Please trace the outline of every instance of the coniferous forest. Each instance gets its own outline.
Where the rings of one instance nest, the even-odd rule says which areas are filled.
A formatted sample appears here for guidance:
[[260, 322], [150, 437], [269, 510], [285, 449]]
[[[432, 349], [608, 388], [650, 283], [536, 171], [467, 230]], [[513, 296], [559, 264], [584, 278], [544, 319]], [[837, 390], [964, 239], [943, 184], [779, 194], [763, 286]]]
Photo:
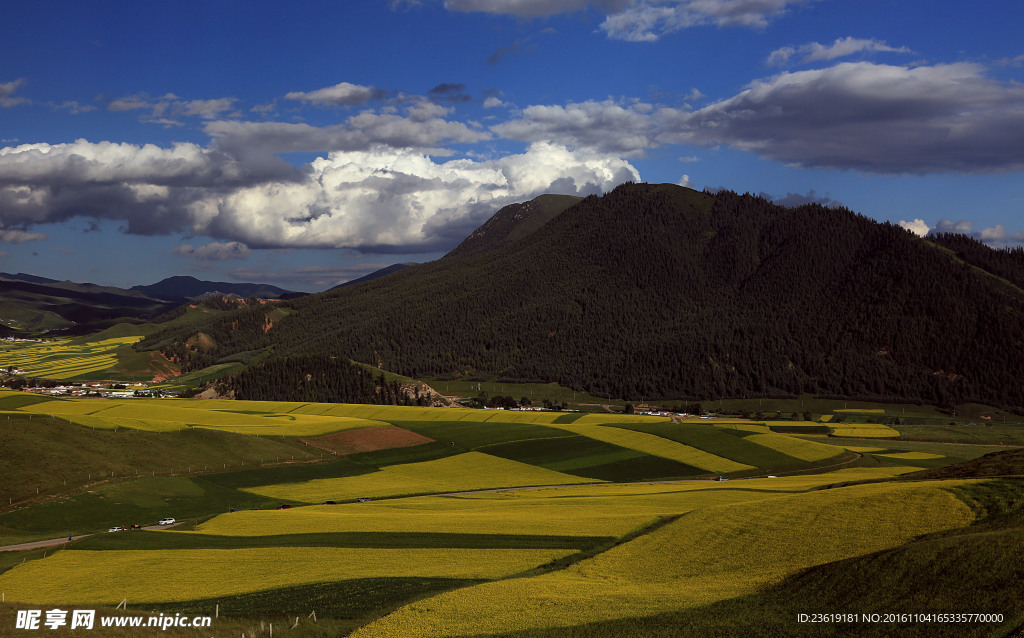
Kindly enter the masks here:
[[376, 375], [352, 363], [318, 355], [298, 355], [292, 357], [272, 359], [255, 365], [237, 375], [226, 378], [217, 384], [218, 392], [240, 400], [383, 404], [388, 405], [429, 405], [430, 396], [407, 392], [397, 381], [387, 381], [383, 374]]
[[[268, 364], [313, 354], [363, 362], [414, 378], [439, 375], [557, 383], [596, 394], [633, 400], [816, 395], [952, 404], [971, 401], [1015, 408], [1024, 403], [1024, 251], [997, 251], [967, 237], [948, 235], [920, 238], [894, 224], [880, 223], [846, 209], [809, 205], [785, 209], [759, 197], [728, 192], [703, 193], [672, 185], [626, 184], [603, 196], [585, 197], [524, 237], [484, 252], [452, 256], [361, 284], [280, 303], [279, 318], [268, 328], [270, 306], [242, 308], [198, 326], [166, 330], [139, 343], [141, 349], [160, 349], [193, 370], [243, 352], [269, 352]], [[278, 368], [253, 368], [245, 374], [268, 375]], [[282, 387], [305, 392], [293, 382], [282, 380]], [[303, 371], [274, 363], [298, 378]]]

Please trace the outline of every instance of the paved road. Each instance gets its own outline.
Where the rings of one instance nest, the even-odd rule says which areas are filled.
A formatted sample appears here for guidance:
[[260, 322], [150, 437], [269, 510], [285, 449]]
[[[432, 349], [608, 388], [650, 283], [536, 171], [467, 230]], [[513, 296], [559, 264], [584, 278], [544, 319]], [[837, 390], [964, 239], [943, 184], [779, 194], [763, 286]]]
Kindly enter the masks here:
[[[5, 546], [0, 546], [0, 551], [24, 551], [52, 547], [62, 545], [69, 542], [67, 536], [55, 539], [45, 540]], [[147, 526], [142, 528], [143, 530], [162, 529], [168, 529], [180, 524], [184, 521], [180, 521], [174, 525], [162, 525]], [[74, 541], [91, 536], [93, 534], [82, 534], [84, 535], [72, 536], [72, 541]], [[124, 530], [126, 534], [134, 530]]]
[[[64, 537], [57, 539], [45, 540], [13, 545], [4, 546], [0, 547], [0, 551], [21, 551], [52, 547], [68, 543], [68, 537]], [[71, 540], [76, 540], [90, 536], [88, 533], [83, 535], [73, 536]]]

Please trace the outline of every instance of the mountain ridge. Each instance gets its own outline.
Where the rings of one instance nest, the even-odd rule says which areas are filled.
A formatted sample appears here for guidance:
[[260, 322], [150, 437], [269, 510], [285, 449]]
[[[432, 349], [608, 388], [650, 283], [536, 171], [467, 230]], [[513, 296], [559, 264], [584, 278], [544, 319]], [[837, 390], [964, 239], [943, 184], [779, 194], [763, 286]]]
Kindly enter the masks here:
[[[222, 346], [212, 357], [273, 346], [275, 357], [314, 352], [361, 361], [412, 377], [443, 375], [557, 383], [599, 395], [635, 399], [819, 395], [920, 401], [944, 405], [967, 400], [996, 405], [1024, 405], [1024, 394], [1017, 380], [1024, 371], [1024, 295], [977, 272], [949, 252], [892, 224], [880, 223], [846, 209], [809, 205], [785, 209], [759, 197], [728, 192], [703, 193], [673, 185], [626, 184], [603, 196], [584, 197], [547, 221], [541, 231], [483, 252], [451, 256], [354, 287], [330, 291], [290, 302], [291, 313], [267, 332], [227, 331], [229, 317], [202, 327]], [[142, 347], [180, 348], [188, 334], [150, 336]]]

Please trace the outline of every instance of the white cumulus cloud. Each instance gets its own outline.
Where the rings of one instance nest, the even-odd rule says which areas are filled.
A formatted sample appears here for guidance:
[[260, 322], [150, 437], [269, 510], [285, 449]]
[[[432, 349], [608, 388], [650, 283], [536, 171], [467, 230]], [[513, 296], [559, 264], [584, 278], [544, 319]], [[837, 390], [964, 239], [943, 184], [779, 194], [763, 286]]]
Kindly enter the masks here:
[[658, 40], [663, 35], [697, 26], [714, 25], [721, 27], [742, 27], [763, 28], [773, 19], [787, 12], [791, 7], [809, 3], [815, 0], [640, 0], [630, 3], [621, 10], [609, 13], [601, 27], [610, 38], [641, 42]]
[[911, 221], [900, 220], [898, 223], [901, 227], [921, 237], [923, 237], [929, 233], [931, 229], [923, 220], [918, 218]]
[[493, 126], [491, 130], [505, 138], [531, 142], [548, 141], [626, 155], [636, 155], [657, 145], [653, 138], [655, 124], [650, 115], [652, 107], [642, 103], [624, 106], [609, 100], [602, 102], [590, 101], [565, 105], [532, 105], [523, 109], [521, 117]]
[[548, 192], [583, 194], [604, 192], [625, 181], [639, 179], [639, 174], [628, 162], [609, 155], [535, 142], [524, 153], [491, 160], [454, 159], [439, 164], [420, 151], [379, 146], [366, 150], [336, 151], [309, 164], [306, 180], [293, 183], [265, 183], [198, 200], [190, 207], [194, 232], [219, 237], [231, 237], [252, 247], [349, 247], [366, 251], [435, 250], [453, 246], [500, 207]]
[[290, 92], [285, 95], [286, 99], [313, 103], [320, 105], [359, 105], [364, 104], [374, 99], [379, 99], [386, 95], [384, 91], [375, 87], [358, 85], [346, 82], [342, 82], [333, 86], [307, 92]]

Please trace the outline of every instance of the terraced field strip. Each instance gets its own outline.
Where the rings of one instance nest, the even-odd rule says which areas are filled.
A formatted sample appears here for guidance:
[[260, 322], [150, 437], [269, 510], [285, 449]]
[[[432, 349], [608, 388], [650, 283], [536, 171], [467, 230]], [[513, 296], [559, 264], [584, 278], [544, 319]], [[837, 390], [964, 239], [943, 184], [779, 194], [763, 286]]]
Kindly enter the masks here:
[[553, 426], [567, 431], [622, 447], [673, 460], [711, 472], [722, 473], [753, 469], [753, 466], [731, 460], [694, 447], [673, 441], [651, 434], [606, 426], [574, 423], [572, 424], [554, 424]]
[[141, 336], [111, 338], [96, 342], [77, 343], [71, 338], [42, 343], [17, 343], [5, 342], [0, 345], [0, 368], [12, 366], [25, 369], [29, 374], [53, 379], [68, 379], [82, 374], [104, 370], [111, 367], [117, 363], [116, 351], [119, 347], [140, 341]]
[[574, 476], [477, 452], [476, 451], [429, 461], [388, 466], [376, 472], [357, 476], [313, 480], [300, 483], [293, 483], [246, 488], [246, 491], [268, 497], [311, 503], [356, 498], [524, 486], [595, 482], [596, 480]]
[[523, 571], [568, 555], [572, 550], [548, 549], [385, 548], [266, 547], [262, 548], [222, 549], [107, 551], [66, 550], [44, 559], [25, 563], [0, 575], [0, 585], [8, 602], [43, 604], [115, 604], [126, 598], [132, 603], [180, 601], [232, 595], [312, 583], [375, 577], [431, 577], [492, 579]]
[[455, 496], [433, 496], [333, 505], [319, 505], [282, 510], [242, 511], [220, 515], [200, 525], [196, 532], [161, 532], [169, 534], [202, 534], [245, 536], [353, 532], [397, 533], [402, 532], [433, 533], [457, 531], [468, 534], [621, 536], [659, 517], [676, 515], [711, 505], [754, 501], [807, 490], [833, 483], [891, 477], [920, 469], [909, 467], [849, 468], [825, 474], [761, 479], [747, 479], [722, 483], [711, 481], [691, 481], [676, 483], [647, 483], [620, 485], [606, 483], [497, 492], [485, 492]]
[[944, 456], [940, 454], [916, 451], [911, 452], [889, 453], [878, 454], [878, 456], [903, 460], [924, 460], [944, 458]]
[[705, 470], [662, 457], [648, 454], [602, 441], [552, 428], [553, 432], [559, 432], [562, 436], [546, 439], [531, 439], [484, 446], [478, 449], [490, 454], [578, 476], [613, 481], [631, 481], [670, 477], [696, 477], [708, 474]]
[[582, 414], [574, 422], [580, 424], [610, 424], [633, 423], [662, 423], [671, 421], [670, 417], [637, 415], [617, 414], [608, 413], [610, 414]]
[[39, 403], [22, 407], [19, 411], [26, 413], [67, 416], [96, 414], [114, 405], [110, 400], [95, 398], [82, 398], [72, 399], [57, 399], [44, 403]]
[[833, 424], [829, 426], [835, 436], [839, 436], [865, 438], [898, 438], [901, 434], [896, 430], [883, 425], [875, 424]]
[[839, 447], [795, 437], [774, 433], [755, 433], [744, 438], [749, 441], [778, 451], [793, 457], [809, 462], [820, 461], [838, 456], [844, 453], [844, 449]]
[[692, 423], [668, 423], [647, 424], [622, 424], [617, 427], [644, 432], [698, 448], [734, 461], [762, 468], [781, 467], [800, 465], [802, 460], [779, 451], [756, 443], [748, 437], [737, 437], [720, 428], [710, 424]]
[[563, 570], [533, 577], [502, 580], [443, 593], [408, 605], [354, 632], [354, 637], [500, 635], [508, 632], [576, 626], [595, 621], [646, 616], [698, 606], [751, 593], [801, 569], [898, 546], [922, 534], [965, 526], [974, 519], [971, 509], [947, 490], [949, 481], [914, 484], [873, 484], [769, 498], [754, 502], [712, 505], [695, 510], [668, 525]]
[[89, 414], [85, 415], [64, 415], [65, 419], [74, 424], [96, 429], [114, 430], [122, 428], [155, 432], [168, 432], [188, 429], [188, 424], [176, 421], [167, 421], [152, 419], [140, 419], [121, 417], [107, 417], [99, 415]]
[[[315, 436], [352, 429], [387, 426], [384, 422], [346, 417], [307, 415], [303, 414], [295, 415], [267, 412], [246, 411], [230, 403], [195, 400], [173, 401], [154, 399], [127, 399], [121, 400], [86, 398], [79, 398], [26, 405], [20, 411], [41, 414], [59, 415], [83, 426], [110, 429], [117, 427], [156, 431], [169, 431], [194, 426], [244, 434], [286, 436]], [[240, 409], [230, 411], [224, 407], [235, 407]]]

